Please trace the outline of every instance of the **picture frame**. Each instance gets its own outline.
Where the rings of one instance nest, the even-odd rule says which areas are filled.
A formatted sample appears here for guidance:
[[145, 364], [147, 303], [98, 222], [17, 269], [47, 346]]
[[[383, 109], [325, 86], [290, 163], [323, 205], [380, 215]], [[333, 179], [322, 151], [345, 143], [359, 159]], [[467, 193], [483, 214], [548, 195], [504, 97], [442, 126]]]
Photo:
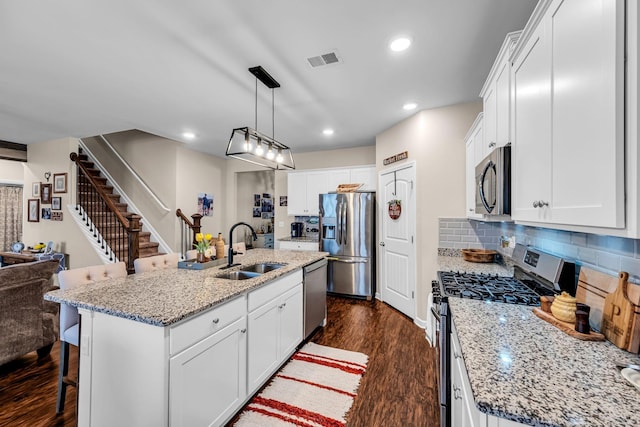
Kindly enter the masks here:
[[61, 197], [52, 197], [51, 208], [51, 210], [61, 210]]
[[63, 219], [63, 212], [57, 211], [52, 211], [51, 214], [51, 220], [54, 221], [62, 221]]
[[50, 220], [51, 218], [51, 208], [44, 208], [44, 206], [41, 210], [41, 219], [46, 220]]
[[39, 198], [40, 197], [41, 187], [40, 188], [41, 184], [40, 182], [32, 182], [32, 197], [35, 197]]
[[53, 192], [56, 193], [67, 193], [67, 173], [58, 173], [53, 175]]
[[28, 217], [27, 218], [28, 222], [39, 222], [40, 203], [40, 199], [28, 199], [28, 206], [27, 213]]
[[40, 200], [42, 204], [51, 204], [52, 184], [42, 183], [41, 183], [41, 189]]

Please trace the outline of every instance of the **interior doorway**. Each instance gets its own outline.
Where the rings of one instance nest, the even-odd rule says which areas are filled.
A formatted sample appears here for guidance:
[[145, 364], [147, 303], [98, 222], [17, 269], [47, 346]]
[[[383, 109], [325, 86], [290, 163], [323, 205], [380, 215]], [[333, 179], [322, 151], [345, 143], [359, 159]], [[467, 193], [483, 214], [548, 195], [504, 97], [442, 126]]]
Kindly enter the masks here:
[[416, 207], [415, 162], [379, 173], [379, 216], [381, 224], [381, 231], [379, 241], [380, 278], [381, 296], [382, 300], [413, 319], [415, 315], [416, 267]]

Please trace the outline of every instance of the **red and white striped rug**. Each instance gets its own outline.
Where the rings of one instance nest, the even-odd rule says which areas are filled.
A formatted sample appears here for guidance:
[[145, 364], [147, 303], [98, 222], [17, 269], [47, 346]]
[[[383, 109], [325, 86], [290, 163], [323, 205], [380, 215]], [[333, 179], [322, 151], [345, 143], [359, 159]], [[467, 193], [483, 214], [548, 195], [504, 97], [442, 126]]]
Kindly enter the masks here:
[[308, 343], [299, 351], [294, 354], [291, 359], [274, 377], [269, 385], [246, 406], [234, 427], [304, 426], [314, 427], [345, 426], [345, 417], [353, 402], [362, 376], [365, 372], [368, 358], [365, 354]]

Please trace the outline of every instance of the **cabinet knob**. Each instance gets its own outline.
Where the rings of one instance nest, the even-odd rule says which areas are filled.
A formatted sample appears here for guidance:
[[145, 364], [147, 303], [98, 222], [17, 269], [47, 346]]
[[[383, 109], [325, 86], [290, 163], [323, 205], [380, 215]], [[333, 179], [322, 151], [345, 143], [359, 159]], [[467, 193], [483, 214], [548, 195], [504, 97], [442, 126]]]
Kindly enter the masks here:
[[460, 399], [462, 398], [461, 393], [461, 388], [454, 385], [453, 384], [454, 394], [454, 399]]
[[380, 242], [379, 245], [383, 247], [385, 246], [385, 242]]
[[454, 351], [454, 356], [456, 359], [460, 359], [461, 357], [461, 355], [459, 353], [455, 352]]
[[533, 207], [536, 208], [541, 208], [547, 206], [549, 206], [549, 202], [545, 202], [545, 201], [540, 200], [538, 201], [534, 201], [533, 203]]
[[489, 148], [492, 148], [496, 146], [496, 143], [495, 142], [491, 142], [489, 145]]
[[538, 202], [539, 201], [534, 201], [533, 204], [533, 208], [537, 208], [539, 207]]
[[245, 332], [246, 334], [247, 329], [246, 328], [242, 328], [240, 332], [244, 334]]
[[219, 318], [216, 318], [212, 320], [213, 325], [214, 324], [218, 324], [219, 322]]

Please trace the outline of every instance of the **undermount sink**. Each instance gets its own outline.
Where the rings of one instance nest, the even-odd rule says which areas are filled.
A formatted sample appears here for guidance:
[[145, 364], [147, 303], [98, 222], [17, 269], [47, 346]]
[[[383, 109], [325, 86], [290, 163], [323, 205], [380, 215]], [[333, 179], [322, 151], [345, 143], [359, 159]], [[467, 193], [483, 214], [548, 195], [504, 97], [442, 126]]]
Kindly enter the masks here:
[[232, 280], [245, 280], [250, 279], [256, 277], [261, 274], [257, 272], [245, 271], [234, 271], [232, 272], [225, 273], [215, 276], [218, 278]]
[[260, 274], [269, 272], [281, 268], [286, 264], [272, 263], [260, 263], [243, 267], [240, 270], [240, 272], [249, 272], [256, 273]]

